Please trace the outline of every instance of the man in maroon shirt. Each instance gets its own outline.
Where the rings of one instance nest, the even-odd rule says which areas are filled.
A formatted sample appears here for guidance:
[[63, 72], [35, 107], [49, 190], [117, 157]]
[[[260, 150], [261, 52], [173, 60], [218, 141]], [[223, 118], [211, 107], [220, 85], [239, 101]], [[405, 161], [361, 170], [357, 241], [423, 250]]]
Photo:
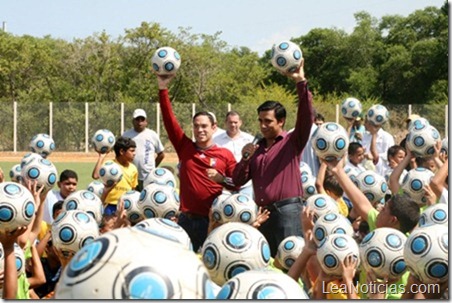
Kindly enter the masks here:
[[212, 115], [207, 112], [198, 112], [193, 118], [193, 127], [195, 142], [189, 137], [185, 135], [172, 110], [167, 88], [174, 76], [161, 76], [157, 75], [159, 91], [159, 97], [163, 120], [169, 138], [177, 153], [179, 159], [180, 187], [180, 212], [177, 223], [184, 228], [190, 237], [195, 253], [200, 248], [206, 238], [209, 220], [208, 216], [213, 200], [222, 193], [223, 187], [234, 191], [240, 188], [233, 185], [231, 179], [236, 163], [234, 156], [228, 149], [217, 146], [213, 141], [212, 136], [217, 128]]
[[296, 123], [293, 132], [287, 133], [284, 129], [286, 118], [286, 110], [281, 103], [274, 101], [266, 101], [257, 108], [260, 130], [264, 138], [255, 144], [246, 144], [242, 151], [243, 158], [237, 165], [233, 173], [233, 182], [237, 185], [245, 184], [248, 180], [252, 179], [256, 204], [270, 210], [270, 217], [259, 229], [269, 242], [272, 256], [276, 255], [279, 243], [285, 238], [292, 235], [302, 235], [300, 218], [302, 189], [299, 167], [301, 154], [309, 138], [311, 126], [313, 122], [312, 96], [307, 87], [303, 66], [304, 60], [297, 71], [286, 75], [295, 81], [299, 100]]

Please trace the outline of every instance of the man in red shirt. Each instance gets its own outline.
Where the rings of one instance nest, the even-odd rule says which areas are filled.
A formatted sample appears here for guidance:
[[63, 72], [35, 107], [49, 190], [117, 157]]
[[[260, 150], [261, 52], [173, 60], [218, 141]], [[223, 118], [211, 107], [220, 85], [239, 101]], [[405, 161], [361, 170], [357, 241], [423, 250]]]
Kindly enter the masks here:
[[161, 76], [157, 75], [160, 103], [163, 120], [169, 139], [174, 147], [179, 158], [180, 188], [180, 212], [177, 223], [184, 228], [190, 237], [195, 253], [200, 248], [206, 238], [209, 220], [208, 216], [213, 200], [222, 193], [223, 187], [234, 191], [240, 188], [233, 185], [231, 176], [236, 164], [234, 156], [228, 149], [217, 146], [213, 141], [212, 136], [217, 128], [212, 115], [207, 112], [198, 112], [193, 118], [194, 143], [183, 131], [173, 112], [168, 93], [168, 85], [175, 76]]
[[281, 103], [274, 101], [266, 101], [257, 108], [259, 120], [260, 130], [264, 138], [255, 145], [250, 143], [244, 146], [242, 150], [242, 159], [237, 165], [233, 174], [233, 182], [237, 185], [245, 184], [248, 180], [252, 180], [256, 204], [267, 209], [271, 212], [269, 219], [258, 228], [264, 235], [269, 243], [272, 256], [276, 255], [279, 243], [285, 238], [292, 235], [302, 235], [300, 219], [302, 188], [299, 166], [301, 154], [310, 136], [310, 131], [313, 121], [312, 96], [307, 87], [304, 71], [304, 60], [295, 72], [285, 75], [295, 80], [299, 100], [295, 127], [293, 131], [289, 133], [283, 129], [286, 119], [286, 110]]

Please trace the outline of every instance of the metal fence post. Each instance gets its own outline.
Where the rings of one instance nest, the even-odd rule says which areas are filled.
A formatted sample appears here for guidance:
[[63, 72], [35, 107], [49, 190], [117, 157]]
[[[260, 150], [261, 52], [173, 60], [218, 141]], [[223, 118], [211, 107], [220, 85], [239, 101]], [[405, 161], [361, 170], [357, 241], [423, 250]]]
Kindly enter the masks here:
[[158, 101], [156, 104], [156, 131], [159, 137], [160, 137], [160, 105]]
[[121, 111], [120, 109], [121, 115], [121, 119], [120, 134], [121, 136], [124, 132], [124, 104], [122, 101], [120, 105]]
[[17, 151], [17, 101], [14, 101], [13, 104], [13, 150], [15, 154]]
[[87, 101], [85, 104], [85, 153], [88, 153], [89, 149], [89, 138], [88, 140], [89, 132], [89, 105]]
[[49, 102], [49, 135], [52, 139], [53, 137], [53, 102]]

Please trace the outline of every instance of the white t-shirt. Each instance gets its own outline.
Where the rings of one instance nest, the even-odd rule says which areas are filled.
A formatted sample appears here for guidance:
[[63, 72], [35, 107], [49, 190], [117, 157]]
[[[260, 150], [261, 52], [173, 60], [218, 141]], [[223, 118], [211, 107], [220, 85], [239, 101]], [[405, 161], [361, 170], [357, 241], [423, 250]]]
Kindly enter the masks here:
[[[376, 148], [380, 159], [376, 166], [376, 172], [383, 176], [385, 175], [385, 171], [388, 166], [387, 151], [391, 146], [395, 145], [394, 137], [392, 135], [380, 128], [378, 132], [377, 131]], [[366, 153], [370, 153], [370, 148], [371, 144], [372, 136], [370, 132], [366, 131], [363, 136], [362, 145]]]
[[448, 203], [448, 189], [444, 187], [442, 191], [441, 195], [439, 199], [439, 203], [449, 204]]
[[147, 128], [138, 134], [134, 129], [130, 129], [124, 132], [123, 136], [133, 139], [136, 143], [136, 153], [133, 162], [138, 170], [138, 180], [144, 180], [148, 174], [155, 166], [155, 155], [159, 153], [164, 151], [164, 147], [161, 141], [156, 132]]
[[44, 202], [44, 207], [43, 220], [49, 224], [52, 224], [53, 220], [53, 205], [57, 202], [65, 199], [61, 196], [59, 188], [55, 190], [49, 191]]

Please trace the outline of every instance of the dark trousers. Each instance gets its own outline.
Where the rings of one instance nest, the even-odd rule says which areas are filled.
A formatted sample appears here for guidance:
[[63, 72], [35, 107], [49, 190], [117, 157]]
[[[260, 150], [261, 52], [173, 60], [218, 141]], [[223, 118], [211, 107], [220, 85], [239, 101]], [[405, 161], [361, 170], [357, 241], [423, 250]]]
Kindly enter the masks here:
[[194, 216], [189, 215], [184, 213], [180, 213], [178, 219], [178, 224], [186, 231], [190, 238], [193, 246], [193, 251], [196, 252], [201, 248], [204, 242], [207, 237], [207, 233], [209, 221], [208, 217]]

